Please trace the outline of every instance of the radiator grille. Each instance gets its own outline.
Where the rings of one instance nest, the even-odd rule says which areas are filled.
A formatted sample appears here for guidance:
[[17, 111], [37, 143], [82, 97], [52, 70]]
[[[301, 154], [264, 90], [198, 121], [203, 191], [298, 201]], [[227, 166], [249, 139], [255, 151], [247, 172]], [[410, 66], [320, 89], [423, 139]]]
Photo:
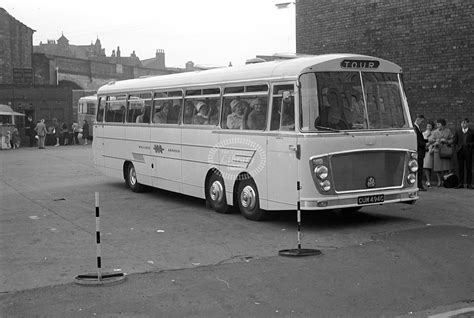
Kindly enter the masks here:
[[[401, 151], [366, 151], [362, 152], [347, 153], [332, 155], [330, 159], [333, 181], [336, 192], [384, 188], [389, 187], [402, 186], [403, 180], [406, 153]], [[369, 177], [375, 178], [375, 186], [369, 187], [367, 183]]]

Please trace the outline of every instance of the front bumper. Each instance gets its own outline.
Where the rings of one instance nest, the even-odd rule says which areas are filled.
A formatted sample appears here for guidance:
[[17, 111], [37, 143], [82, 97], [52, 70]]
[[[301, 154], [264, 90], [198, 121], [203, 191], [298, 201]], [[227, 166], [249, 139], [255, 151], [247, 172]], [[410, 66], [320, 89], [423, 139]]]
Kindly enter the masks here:
[[[368, 193], [354, 193], [339, 195], [331, 195], [316, 199], [308, 198], [301, 198], [300, 203], [301, 210], [322, 210], [333, 209], [368, 206], [373, 205], [379, 205], [391, 203], [408, 202], [414, 202], [419, 198], [418, 193], [418, 188], [411, 188], [411, 189], [384, 191], [376, 191]], [[358, 197], [368, 195], [380, 195], [384, 194], [384, 202], [378, 203], [358, 204]]]

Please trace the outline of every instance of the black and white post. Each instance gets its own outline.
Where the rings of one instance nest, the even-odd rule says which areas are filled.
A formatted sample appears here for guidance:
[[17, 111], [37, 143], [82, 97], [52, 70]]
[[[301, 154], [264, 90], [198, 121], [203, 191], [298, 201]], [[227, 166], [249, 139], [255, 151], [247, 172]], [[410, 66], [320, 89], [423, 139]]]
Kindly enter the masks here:
[[298, 257], [307, 256], [313, 256], [321, 254], [321, 251], [316, 249], [302, 249], [301, 238], [301, 196], [300, 192], [301, 190], [301, 186], [300, 181], [297, 181], [297, 187], [298, 198], [296, 206], [297, 208], [297, 249], [290, 249], [280, 250], [279, 253], [280, 256]]
[[122, 281], [126, 277], [124, 273], [102, 273], [102, 267], [101, 244], [100, 219], [99, 198], [99, 193], [95, 191], [95, 202], [96, 238], [96, 247], [97, 269], [97, 274], [93, 273], [89, 274], [85, 274], [76, 276], [75, 282], [82, 285], [100, 285]]
[[100, 227], [100, 221], [99, 200], [99, 193], [95, 191], [95, 202], [96, 222], [96, 246], [97, 266], [97, 270], [98, 274], [97, 277], [98, 281], [102, 281], [101, 264], [101, 256]]
[[299, 181], [297, 181], [297, 190], [298, 194], [297, 209], [297, 241], [298, 249], [301, 250], [301, 211], [300, 194], [301, 186]]

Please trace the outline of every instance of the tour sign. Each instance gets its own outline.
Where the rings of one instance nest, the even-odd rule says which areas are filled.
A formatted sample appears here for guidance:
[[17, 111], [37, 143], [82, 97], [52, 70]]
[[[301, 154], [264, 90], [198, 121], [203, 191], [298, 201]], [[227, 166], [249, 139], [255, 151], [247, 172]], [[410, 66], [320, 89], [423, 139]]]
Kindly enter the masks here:
[[373, 60], [343, 60], [341, 63], [341, 67], [344, 68], [354, 68], [371, 69], [375, 69], [379, 67], [380, 63], [379, 61]]

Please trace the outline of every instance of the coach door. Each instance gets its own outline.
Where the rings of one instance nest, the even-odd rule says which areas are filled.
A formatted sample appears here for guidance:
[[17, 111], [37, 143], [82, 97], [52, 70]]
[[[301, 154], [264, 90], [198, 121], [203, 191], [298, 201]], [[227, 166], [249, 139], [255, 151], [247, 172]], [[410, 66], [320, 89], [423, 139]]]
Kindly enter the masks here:
[[294, 83], [281, 83], [272, 85], [272, 104], [270, 118], [270, 131], [268, 136], [267, 155], [267, 176], [269, 209], [292, 209], [296, 207], [297, 196], [296, 185], [298, 160], [296, 159], [297, 149], [297, 135], [295, 129]]

